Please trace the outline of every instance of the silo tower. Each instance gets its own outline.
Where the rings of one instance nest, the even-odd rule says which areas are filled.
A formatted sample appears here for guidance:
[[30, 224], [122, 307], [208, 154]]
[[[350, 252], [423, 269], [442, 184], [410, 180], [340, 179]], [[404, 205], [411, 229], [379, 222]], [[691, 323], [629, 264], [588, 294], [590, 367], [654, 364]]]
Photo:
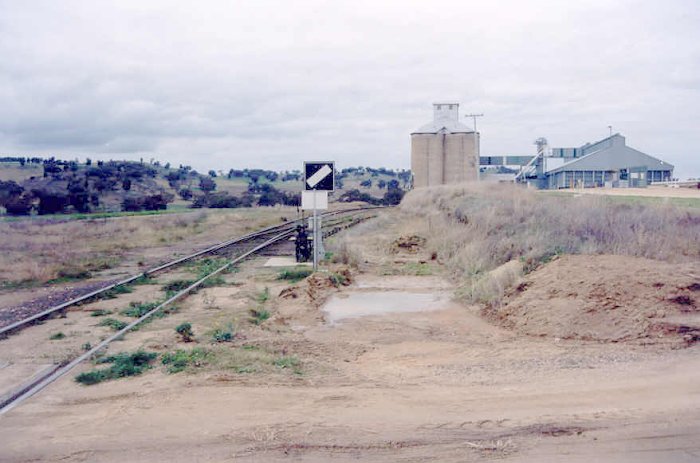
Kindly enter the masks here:
[[479, 139], [479, 133], [459, 121], [459, 103], [433, 103], [433, 121], [423, 126], [411, 133], [411, 167], [414, 178], [414, 187], [421, 187], [464, 182], [478, 180], [478, 169], [479, 163], [477, 158]]

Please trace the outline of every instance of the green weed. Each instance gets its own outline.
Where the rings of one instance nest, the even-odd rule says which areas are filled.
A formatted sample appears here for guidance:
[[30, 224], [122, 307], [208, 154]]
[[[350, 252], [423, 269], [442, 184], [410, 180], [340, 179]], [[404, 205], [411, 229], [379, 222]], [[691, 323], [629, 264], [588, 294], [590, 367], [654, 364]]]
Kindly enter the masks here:
[[124, 328], [128, 325], [126, 322], [112, 318], [106, 318], [99, 323], [98, 326], [105, 326], [110, 328], [115, 331], [118, 331], [123, 329]]
[[96, 363], [101, 364], [110, 363], [110, 367], [82, 373], [76, 376], [75, 380], [80, 383], [86, 385], [93, 385], [108, 380], [139, 375], [151, 367], [150, 363], [157, 357], [157, 353], [152, 353], [141, 350], [139, 350], [134, 353], [120, 353], [112, 356], [108, 356], [98, 359]]
[[180, 372], [184, 370], [189, 366], [197, 367], [205, 365], [209, 356], [209, 352], [201, 348], [195, 348], [190, 350], [177, 350], [173, 352], [163, 354], [162, 359], [162, 364], [167, 366], [167, 371], [172, 374]]
[[265, 321], [270, 318], [271, 315], [270, 312], [264, 309], [260, 308], [261, 309], [250, 309], [249, 313], [252, 315], [249, 319], [250, 322], [256, 325], [260, 325]]
[[256, 295], [254, 296], [254, 300], [261, 304], [263, 304], [269, 300], [270, 296], [269, 288], [265, 287], [265, 289]]
[[235, 331], [232, 323], [229, 323], [226, 328], [218, 328], [213, 331], [212, 336], [212, 340], [216, 342], [228, 342], [232, 341], [235, 335]]
[[123, 315], [135, 318], [141, 317], [152, 310], [159, 305], [159, 302], [147, 303], [135, 302], [131, 302], [129, 307], [119, 312]]
[[336, 287], [343, 286], [348, 284], [348, 279], [344, 275], [336, 273], [332, 273], [329, 275], [329, 279], [334, 286]]
[[184, 342], [190, 342], [194, 339], [194, 334], [191, 323], [185, 322], [178, 325], [175, 329], [176, 333], [179, 335]]
[[100, 309], [96, 309], [98, 310], [93, 310], [90, 315], [93, 317], [98, 317], [108, 315], [113, 313], [112, 311], [108, 310]]
[[303, 373], [300, 367], [300, 362], [297, 357], [293, 356], [282, 356], [273, 360], [273, 365], [278, 368], [283, 369], [291, 369], [294, 374], [300, 375]]
[[288, 269], [284, 270], [279, 273], [277, 278], [280, 280], [286, 280], [292, 283], [296, 283], [306, 278], [313, 273], [313, 270], [308, 268], [296, 268], [294, 269]]
[[52, 340], [60, 340], [65, 338], [67, 336], [62, 332], [58, 332], [51, 335], [50, 335], [49, 339]]
[[196, 281], [194, 280], [180, 279], [182, 280], [175, 280], [165, 284], [161, 289], [169, 294], [173, 294], [181, 291], [192, 285]]

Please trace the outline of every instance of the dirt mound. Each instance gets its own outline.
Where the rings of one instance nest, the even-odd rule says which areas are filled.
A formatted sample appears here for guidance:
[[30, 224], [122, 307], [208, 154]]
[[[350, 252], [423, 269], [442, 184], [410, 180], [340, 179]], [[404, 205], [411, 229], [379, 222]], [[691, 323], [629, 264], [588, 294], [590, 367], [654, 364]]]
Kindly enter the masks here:
[[402, 236], [395, 240], [392, 244], [392, 252], [397, 253], [402, 252], [400, 251], [407, 252], [413, 254], [417, 253], [420, 249], [424, 247], [426, 243], [426, 239], [420, 236], [416, 235], [409, 235], [407, 236]]
[[523, 282], [507, 296], [501, 306], [485, 309], [485, 316], [504, 325], [529, 335], [605, 342], [638, 341], [645, 343], [693, 343], [700, 340], [700, 263], [672, 264], [647, 259], [609, 255], [595, 256], [573, 255], [559, 258], [525, 277]]
[[285, 299], [298, 299], [305, 296], [308, 301], [316, 307], [320, 306], [330, 294], [334, 290], [340, 287], [349, 285], [352, 281], [352, 275], [348, 268], [335, 268], [329, 273], [318, 272], [310, 276], [299, 284], [284, 289], [280, 292], [279, 297]]

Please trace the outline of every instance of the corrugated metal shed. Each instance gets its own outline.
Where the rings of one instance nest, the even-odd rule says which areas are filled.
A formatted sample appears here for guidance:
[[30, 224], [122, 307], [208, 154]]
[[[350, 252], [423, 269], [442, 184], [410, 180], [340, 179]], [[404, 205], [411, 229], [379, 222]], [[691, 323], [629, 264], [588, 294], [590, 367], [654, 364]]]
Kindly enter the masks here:
[[547, 173], [550, 174], [567, 171], [611, 171], [618, 170], [634, 166], [645, 166], [650, 170], [673, 170], [674, 166], [654, 157], [641, 152], [622, 144], [613, 144], [599, 150], [568, 162], [551, 170], [548, 165]]

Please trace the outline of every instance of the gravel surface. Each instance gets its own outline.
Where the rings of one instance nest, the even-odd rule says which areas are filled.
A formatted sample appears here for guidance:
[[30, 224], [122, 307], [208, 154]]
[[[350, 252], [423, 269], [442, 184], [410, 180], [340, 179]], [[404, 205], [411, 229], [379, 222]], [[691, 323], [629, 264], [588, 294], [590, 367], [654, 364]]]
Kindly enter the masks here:
[[0, 308], [0, 328], [7, 326], [13, 323], [60, 304], [102, 288], [108, 286], [120, 280], [107, 280], [87, 283], [80, 285], [60, 287], [51, 290], [48, 294], [29, 300], [17, 305]]

